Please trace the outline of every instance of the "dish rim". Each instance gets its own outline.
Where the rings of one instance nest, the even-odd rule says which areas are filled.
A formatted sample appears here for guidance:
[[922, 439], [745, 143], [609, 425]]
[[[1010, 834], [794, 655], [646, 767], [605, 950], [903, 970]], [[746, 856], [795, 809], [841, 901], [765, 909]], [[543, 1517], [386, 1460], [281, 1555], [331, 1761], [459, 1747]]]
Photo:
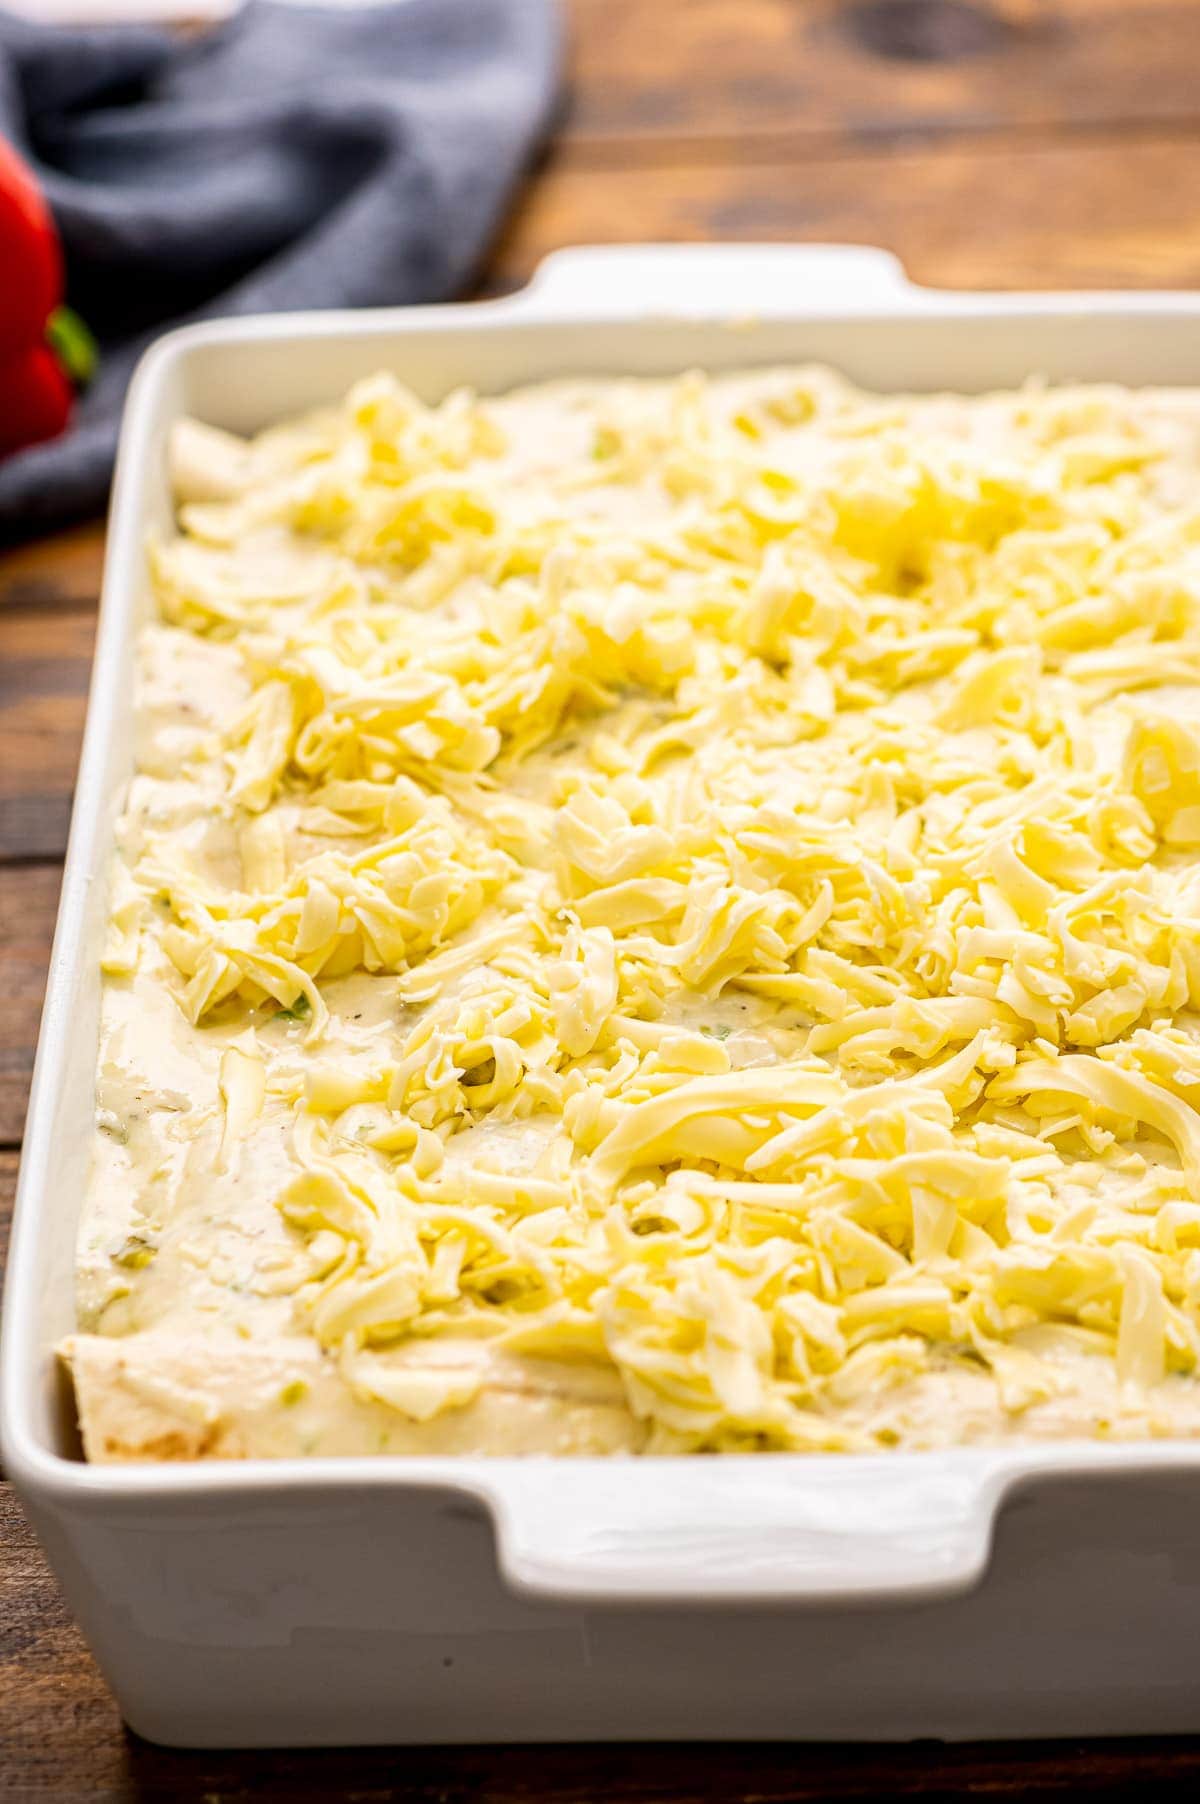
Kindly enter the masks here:
[[[511, 1586], [530, 1595], [598, 1601], [883, 1598], [953, 1593], [971, 1587], [986, 1569], [996, 1514], [1013, 1491], [1041, 1478], [1200, 1470], [1200, 1440], [1106, 1443], [1082, 1439], [860, 1454], [697, 1455], [584, 1458], [390, 1455], [95, 1465], [48, 1447], [33, 1418], [41, 1345], [36, 1261], [55, 1112], [64, 1081], [73, 986], [84, 965], [84, 921], [90, 887], [103, 878], [111, 851], [105, 749], [119, 708], [122, 658], [135, 610], [146, 514], [145, 481], [152, 437], [173, 375], [194, 353], [234, 345], [291, 341], [297, 349], [316, 342], [429, 332], [473, 333], [527, 322], [587, 327], [677, 318], [720, 326], [744, 322], [748, 286], [761, 298], [773, 272], [815, 277], [811, 304], [798, 305], [788, 292], [754, 307], [760, 317], [815, 325], [855, 318], [868, 331], [907, 317], [961, 320], [1067, 318], [1085, 311], [1141, 320], [1183, 315], [1200, 322], [1200, 295], [1154, 291], [1001, 295], [923, 290], [909, 283], [896, 259], [864, 246], [587, 246], [552, 254], [518, 296], [474, 304], [266, 315], [185, 326], [163, 336], [144, 354], [130, 386], [120, 433], [85, 729], [15, 1200], [0, 1342], [0, 1454], [18, 1490], [52, 1509], [132, 1513], [169, 1502], [198, 1505], [397, 1489], [445, 1492], [484, 1509], [495, 1522], [501, 1566]], [[730, 1571], [697, 1572], [695, 1549], [651, 1567], [633, 1548], [646, 1523], [664, 1472], [727, 1501], [756, 1487], [797, 1504], [796, 1475], [825, 1510], [852, 1491], [877, 1489], [881, 1501], [916, 1498], [949, 1524], [944, 1554], [917, 1549], [911, 1532], [878, 1530], [879, 1559], [858, 1573], [846, 1557], [835, 1558], [828, 1580], [809, 1572], [792, 1584], [749, 1571], [745, 1546]], [[614, 1510], [605, 1547], [543, 1543], [544, 1509], [529, 1510], [534, 1473], [545, 1506], [602, 1489]], [[948, 1514], [938, 1506], [949, 1490], [957, 1501]]]

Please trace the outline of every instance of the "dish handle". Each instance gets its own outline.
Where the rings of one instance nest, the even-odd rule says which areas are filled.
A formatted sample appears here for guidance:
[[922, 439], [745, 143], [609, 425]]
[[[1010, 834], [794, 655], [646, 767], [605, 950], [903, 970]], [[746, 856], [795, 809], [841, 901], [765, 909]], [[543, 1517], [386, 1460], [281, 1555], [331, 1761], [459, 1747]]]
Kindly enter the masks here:
[[928, 300], [928, 293], [910, 283], [899, 260], [890, 252], [869, 246], [832, 244], [626, 244], [571, 247], [550, 253], [539, 265], [528, 287], [499, 306], [528, 316], [569, 314], [642, 317], [649, 313], [711, 315], [715, 310], [761, 317], [805, 311], [891, 313]]
[[495, 1517], [501, 1574], [516, 1592], [530, 1596], [594, 1602], [719, 1601], [841, 1603], [851, 1600], [931, 1597], [967, 1590], [981, 1578], [989, 1561], [996, 1511], [1014, 1472], [986, 1455], [951, 1452], [944, 1455], [698, 1457], [682, 1460], [504, 1462], [485, 1483], [483, 1498]]

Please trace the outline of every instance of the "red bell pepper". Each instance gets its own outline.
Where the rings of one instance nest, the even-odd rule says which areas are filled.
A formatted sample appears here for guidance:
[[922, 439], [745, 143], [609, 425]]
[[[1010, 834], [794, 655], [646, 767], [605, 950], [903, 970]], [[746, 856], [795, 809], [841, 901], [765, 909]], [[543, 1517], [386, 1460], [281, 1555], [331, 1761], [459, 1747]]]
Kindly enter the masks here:
[[75, 385], [85, 383], [95, 366], [95, 347], [84, 325], [62, 305], [63, 261], [56, 227], [33, 173], [12, 148], [0, 138], [0, 450], [0, 458], [24, 446], [58, 435], [68, 423]]

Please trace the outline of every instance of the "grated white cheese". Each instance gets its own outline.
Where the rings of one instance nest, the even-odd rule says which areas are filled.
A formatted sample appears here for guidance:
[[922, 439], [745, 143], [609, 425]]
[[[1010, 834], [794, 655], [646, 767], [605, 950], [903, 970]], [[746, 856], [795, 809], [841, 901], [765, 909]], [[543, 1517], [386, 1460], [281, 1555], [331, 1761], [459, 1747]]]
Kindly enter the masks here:
[[[159, 1241], [94, 1315], [104, 1334], [228, 1318], [230, 1294], [267, 1298], [248, 1330], [315, 1338], [353, 1396], [421, 1423], [478, 1399], [478, 1370], [417, 1371], [388, 1358], [412, 1342], [486, 1340], [512, 1356], [590, 1363], [614, 1373], [648, 1450], [852, 1447], [1029, 1432], [1154, 1432], [1181, 1424], [1200, 1350], [1200, 913], [1200, 409], [1193, 398], [1096, 389], [926, 400], [865, 397], [825, 371], [568, 385], [427, 409], [386, 376], [357, 387], [342, 408], [244, 443], [187, 427], [176, 444], [180, 532], [150, 556], [161, 617], [143, 648], [141, 705], [150, 745], [123, 830], [108, 961], [110, 1016], [132, 984], [172, 995], [223, 1166], [256, 1193], [250, 1237], [232, 1189], [219, 1225], [199, 1209], [202, 1161], [181, 1179], [158, 1140], [121, 1167]], [[181, 724], [169, 678], [201, 647], [227, 669], [226, 703]], [[107, 1178], [101, 1170], [83, 1243], [93, 1261]]]

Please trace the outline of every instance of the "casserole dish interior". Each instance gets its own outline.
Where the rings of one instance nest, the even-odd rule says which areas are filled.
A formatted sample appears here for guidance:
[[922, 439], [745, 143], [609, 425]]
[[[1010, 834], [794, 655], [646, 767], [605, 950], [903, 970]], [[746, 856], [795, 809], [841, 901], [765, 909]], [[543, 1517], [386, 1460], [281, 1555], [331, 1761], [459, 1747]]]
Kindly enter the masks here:
[[1200, 1447], [1169, 1443], [1119, 1448], [1070, 1444], [872, 1458], [827, 1455], [673, 1463], [557, 1464], [420, 1460], [91, 1471], [82, 1465], [51, 1348], [73, 1325], [73, 1240], [89, 1150], [107, 864], [118, 803], [132, 768], [131, 678], [134, 637], [150, 606], [142, 550], [146, 531], [169, 526], [165, 446], [171, 423], [187, 413], [243, 434], [336, 398], [356, 380], [386, 367], [428, 402], [464, 384], [488, 393], [560, 375], [641, 375], [800, 362], [827, 363], [871, 389], [980, 391], [1018, 385], [1033, 373], [1055, 382], [1115, 380], [1130, 385], [1200, 384], [1196, 305], [1189, 297], [1019, 297], [1003, 301], [921, 293], [879, 252], [751, 247], [732, 253], [693, 249], [562, 253], [524, 296], [475, 308], [253, 320], [188, 329], [165, 340], [144, 361], [131, 394], [118, 470], [91, 705], [29, 1122], [5, 1308], [4, 1427], [7, 1463], [20, 1485], [63, 1503], [75, 1494], [142, 1504], [155, 1496], [316, 1489], [338, 1483], [445, 1490], [475, 1499], [495, 1518], [504, 1573], [516, 1587], [547, 1597], [887, 1597], [963, 1588], [984, 1570], [997, 1503], [1014, 1486], [1044, 1474], [1196, 1466]]

